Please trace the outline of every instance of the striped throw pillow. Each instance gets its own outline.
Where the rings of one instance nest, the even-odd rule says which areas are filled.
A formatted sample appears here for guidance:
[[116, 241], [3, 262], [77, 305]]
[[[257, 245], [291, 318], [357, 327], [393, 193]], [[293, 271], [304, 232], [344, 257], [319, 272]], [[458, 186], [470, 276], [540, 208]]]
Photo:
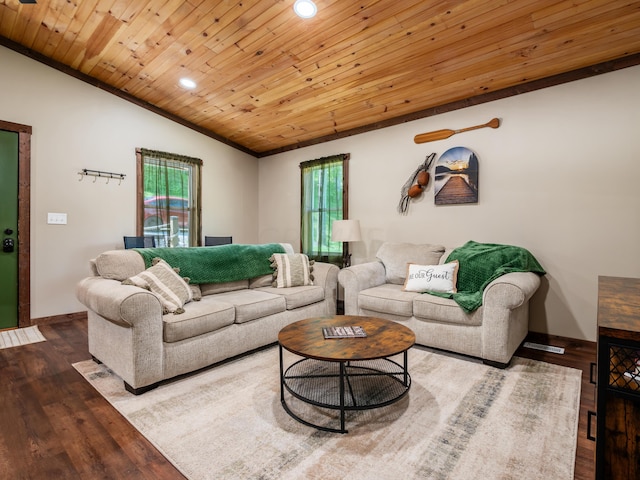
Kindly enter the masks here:
[[178, 275], [179, 269], [174, 269], [165, 261], [159, 258], [155, 258], [152, 263], [153, 265], [144, 271], [123, 281], [122, 284], [134, 285], [149, 290], [158, 297], [162, 304], [164, 313], [172, 313], [177, 314], [184, 313], [184, 305], [193, 299], [193, 291], [187, 281]]
[[310, 261], [307, 255], [303, 254], [274, 254], [270, 257], [271, 267], [275, 269], [273, 275], [273, 281], [272, 286], [278, 288], [285, 288], [289, 287], [313, 285], [313, 277], [312, 273], [314, 261]]

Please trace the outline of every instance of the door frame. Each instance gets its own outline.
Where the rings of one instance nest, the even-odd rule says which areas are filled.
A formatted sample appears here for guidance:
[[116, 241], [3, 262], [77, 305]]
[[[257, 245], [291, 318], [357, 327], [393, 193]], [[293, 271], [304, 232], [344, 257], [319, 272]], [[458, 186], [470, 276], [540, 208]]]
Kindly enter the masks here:
[[0, 130], [18, 133], [18, 254], [18, 328], [31, 327], [30, 300], [30, 171], [32, 126], [24, 125], [0, 120]]

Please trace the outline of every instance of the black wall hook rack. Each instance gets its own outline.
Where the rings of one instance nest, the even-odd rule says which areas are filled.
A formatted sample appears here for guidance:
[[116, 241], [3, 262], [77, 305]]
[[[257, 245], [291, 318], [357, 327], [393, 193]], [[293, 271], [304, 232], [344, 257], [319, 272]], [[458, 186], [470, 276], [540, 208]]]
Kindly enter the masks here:
[[124, 179], [126, 174], [87, 169], [84, 169], [80, 172], [78, 172], [80, 176], [80, 181], [86, 176], [91, 176], [95, 177], [94, 182], [99, 178], [106, 178], [108, 183], [110, 179], [118, 179], [120, 184]]

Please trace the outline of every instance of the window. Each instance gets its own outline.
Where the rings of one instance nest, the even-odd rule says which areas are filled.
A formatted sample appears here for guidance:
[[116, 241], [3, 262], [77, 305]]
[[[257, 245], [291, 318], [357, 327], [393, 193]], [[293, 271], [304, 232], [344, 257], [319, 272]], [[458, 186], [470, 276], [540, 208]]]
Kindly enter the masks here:
[[310, 259], [342, 265], [343, 242], [331, 242], [331, 232], [333, 220], [348, 219], [347, 187], [348, 183], [348, 154], [341, 154], [300, 163], [301, 173], [301, 251], [308, 255]]
[[144, 149], [136, 149], [137, 169], [137, 235], [151, 236], [155, 237], [156, 245], [160, 247], [196, 246], [200, 244], [201, 232], [201, 196], [200, 173], [202, 161], [196, 158]]

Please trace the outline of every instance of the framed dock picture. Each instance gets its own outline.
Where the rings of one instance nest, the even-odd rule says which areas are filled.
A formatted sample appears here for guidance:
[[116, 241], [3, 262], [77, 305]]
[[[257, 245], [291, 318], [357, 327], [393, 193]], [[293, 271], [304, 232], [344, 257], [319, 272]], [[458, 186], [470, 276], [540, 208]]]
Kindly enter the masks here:
[[434, 197], [436, 205], [446, 205], [457, 204], [478, 203], [478, 179], [479, 163], [476, 153], [465, 147], [455, 147], [448, 150], [440, 156], [435, 166], [434, 187]]

